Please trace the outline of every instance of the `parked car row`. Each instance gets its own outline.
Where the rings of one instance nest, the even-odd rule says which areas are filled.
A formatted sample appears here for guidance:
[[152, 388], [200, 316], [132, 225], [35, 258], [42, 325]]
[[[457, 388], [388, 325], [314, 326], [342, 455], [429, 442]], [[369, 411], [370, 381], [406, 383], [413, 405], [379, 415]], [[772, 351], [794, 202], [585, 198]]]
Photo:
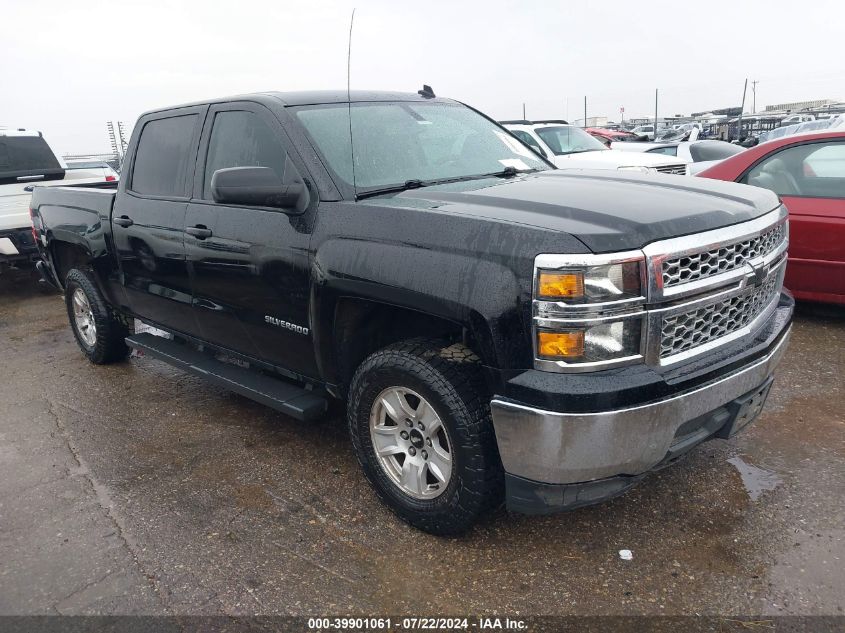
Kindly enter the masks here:
[[611, 149], [583, 129], [560, 121], [506, 121], [502, 124], [513, 134], [536, 152], [553, 162], [559, 168], [615, 169], [683, 175], [687, 170], [687, 161], [642, 153], [638, 154], [628, 154]]

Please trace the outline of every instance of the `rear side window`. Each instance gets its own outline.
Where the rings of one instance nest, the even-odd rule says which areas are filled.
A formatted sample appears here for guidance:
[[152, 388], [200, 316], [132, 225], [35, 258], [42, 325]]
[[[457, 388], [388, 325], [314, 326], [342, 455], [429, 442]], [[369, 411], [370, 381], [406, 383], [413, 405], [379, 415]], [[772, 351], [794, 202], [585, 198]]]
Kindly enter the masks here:
[[205, 170], [203, 199], [211, 199], [211, 183], [214, 172], [221, 169], [236, 167], [267, 167], [273, 169], [281, 182], [285, 181], [285, 168], [287, 155], [278, 138], [271, 128], [254, 113], [247, 111], [223, 111], [215, 114], [209, 145]]
[[62, 174], [63, 170], [43, 137], [37, 136], [0, 136], [0, 181], [14, 181], [19, 177], [23, 177], [39, 175]]
[[131, 189], [138, 194], [181, 197], [186, 195], [187, 174], [190, 163], [190, 151], [198, 119], [197, 115], [193, 114], [149, 121], [143, 128], [139, 141], [134, 164]]

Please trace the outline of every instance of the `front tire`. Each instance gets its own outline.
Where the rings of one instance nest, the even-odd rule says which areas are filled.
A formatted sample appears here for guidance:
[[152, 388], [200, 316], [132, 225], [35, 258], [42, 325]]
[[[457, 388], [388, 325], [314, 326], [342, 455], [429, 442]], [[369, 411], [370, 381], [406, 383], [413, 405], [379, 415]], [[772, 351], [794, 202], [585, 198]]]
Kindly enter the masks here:
[[128, 333], [128, 329], [112, 310], [96, 285], [90, 272], [72, 268], [66, 277], [65, 290], [65, 301], [70, 322], [78, 345], [89, 360], [95, 364], [107, 364], [125, 360], [130, 350], [124, 341]]
[[503, 496], [503, 475], [490, 416], [489, 399], [477, 357], [463, 346], [428, 340], [412, 340], [392, 345], [371, 355], [357, 369], [351, 383], [347, 414], [352, 441], [365, 475], [383, 501], [401, 518], [418, 529], [437, 535], [455, 535], [465, 532], [487, 511], [501, 503]]

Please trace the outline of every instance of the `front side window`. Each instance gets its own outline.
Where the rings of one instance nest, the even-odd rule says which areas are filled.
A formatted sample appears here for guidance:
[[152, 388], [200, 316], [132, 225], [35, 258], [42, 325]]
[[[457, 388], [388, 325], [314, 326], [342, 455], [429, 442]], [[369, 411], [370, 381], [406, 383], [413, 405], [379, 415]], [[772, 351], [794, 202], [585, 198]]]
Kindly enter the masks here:
[[215, 114], [209, 145], [205, 169], [203, 195], [203, 199], [211, 199], [211, 183], [214, 172], [221, 169], [236, 167], [266, 167], [272, 169], [278, 177], [280, 182], [284, 181], [287, 155], [276, 134], [257, 114], [247, 111], [223, 111]]
[[535, 129], [537, 134], [556, 155], [562, 155], [589, 151], [604, 150], [608, 149], [605, 145], [580, 128], [572, 126], [549, 126]]
[[186, 195], [187, 181], [187, 174], [191, 160], [190, 151], [198, 120], [198, 115], [193, 114], [153, 120], [145, 124], [140, 136], [133, 169], [131, 189], [138, 194], [168, 197], [181, 197]]
[[845, 198], [845, 142], [823, 142], [796, 145], [777, 152], [755, 165], [741, 181], [747, 184], [763, 187], [785, 196], [810, 197]]
[[[410, 180], [418, 180], [427, 183], [500, 172], [509, 166], [521, 171], [550, 168], [547, 164], [510, 134], [474, 111], [460, 104], [437, 102], [358, 102], [349, 107], [346, 103], [296, 107], [294, 112], [329, 167], [343, 182], [353, 185], [352, 156], [354, 152], [354, 183], [358, 192], [400, 185]], [[350, 147], [350, 124], [353, 143]]]
[[511, 130], [512, 134], [513, 134], [523, 142], [532, 148], [539, 153], [543, 154], [544, 153], [536, 139], [532, 135], [527, 132], [523, 130]]

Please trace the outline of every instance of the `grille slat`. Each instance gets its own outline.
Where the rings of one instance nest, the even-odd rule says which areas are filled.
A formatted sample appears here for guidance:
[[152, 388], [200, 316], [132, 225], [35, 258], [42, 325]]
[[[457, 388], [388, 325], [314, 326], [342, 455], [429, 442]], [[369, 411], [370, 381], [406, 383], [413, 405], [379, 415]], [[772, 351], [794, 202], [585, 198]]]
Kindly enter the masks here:
[[739, 295], [679, 314], [666, 317], [662, 321], [661, 336], [660, 357], [663, 358], [687, 351], [733, 333], [749, 324], [757, 318], [779, 293], [781, 282], [781, 274], [773, 274], [763, 284]]
[[672, 164], [661, 166], [655, 167], [656, 171], [667, 174], [684, 175], [686, 174], [686, 165], [681, 163], [682, 164]]
[[786, 225], [781, 223], [758, 236], [729, 245], [697, 253], [665, 260], [662, 265], [663, 288], [688, 283], [740, 268], [748, 261], [765, 256], [777, 249], [786, 237]]

